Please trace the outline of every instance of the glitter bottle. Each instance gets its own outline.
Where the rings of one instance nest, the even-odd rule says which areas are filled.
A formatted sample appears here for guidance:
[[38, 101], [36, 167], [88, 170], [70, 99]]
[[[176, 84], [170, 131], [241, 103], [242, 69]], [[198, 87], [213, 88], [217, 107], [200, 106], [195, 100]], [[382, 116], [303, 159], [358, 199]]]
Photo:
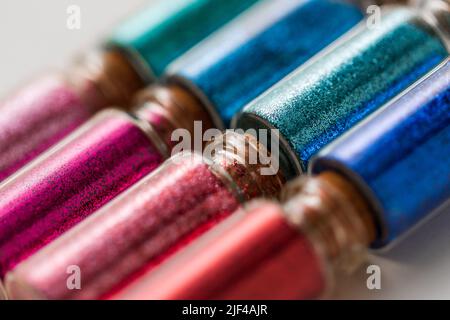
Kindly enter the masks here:
[[439, 208], [449, 204], [450, 194], [450, 62], [445, 62], [401, 95], [320, 152], [312, 162], [312, 171], [318, 175], [300, 177], [293, 181], [283, 190], [280, 203], [260, 200], [246, 206], [245, 211], [233, 215], [146, 275], [141, 276], [139, 284], [114, 297], [121, 299], [310, 299], [321, 297], [332, 288], [334, 278], [338, 273], [354, 271], [363, 261], [368, 247], [378, 247], [387, 245], [407, 231], [413, 229], [416, 223]]
[[[101, 297], [126, 280], [139, 279], [139, 273], [148, 273], [161, 262], [219, 221], [226, 217], [240, 207], [242, 202], [261, 196], [269, 198], [278, 195], [284, 181], [280, 172], [272, 175], [261, 175], [261, 169], [265, 166], [258, 161], [251, 161], [251, 154], [267, 153], [252, 136], [229, 132], [213, 141], [211, 157], [205, 158], [196, 153], [181, 153], [173, 157], [157, 170], [55, 241], [20, 264], [8, 277], [8, 285], [13, 297], [59, 299], [89, 299]], [[68, 290], [66, 284], [67, 276], [66, 269], [72, 265], [78, 266], [82, 273], [82, 290]]]
[[193, 136], [194, 121], [201, 121], [205, 130], [212, 126], [211, 120], [197, 100], [193, 100], [181, 90], [170, 87], [170, 95], [166, 94], [169, 89], [157, 87], [147, 94], [140, 107], [130, 113], [116, 109], [106, 109], [98, 114], [53, 148], [34, 161], [0, 186], [0, 276], [19, 261], [54, 239], [99, 208], [159, 166], [169, 155], [171, 150], [170, 135], [174, 128], [184, 128]]
[[449, 56], [446, 47], [448, 38], [444, 38], [444, 28], [438, 28], [438, 15], [449, 18], [450, 12], [441, 8], [435, 10], [419, 7], [396, 6], [383, 8], [380, 23], [374, 28], [369, 28], [367, 23], [362, 24], [330, 47], [322, 52], [246, 106], [242, 114], [236, 118], [234, 125], [240, 128], [275, 128], [279, 129], [284, 162], [283, 166], [289, 178], [307, 170], [308, 162], [319, 150], [365, 117], [372, 113], [411, 85]]
[[167, 64], [253, 4], [258, 0], [172, 0], [153, 3], [146, 9], [121, 25], [106, 42], [102, 49], [81, 59], [64, 73], [49, 75], [38, 79], [4, 99], [0, 104], [0, 181], [5, 179], [27, 163], [68, 135], [99, 110], [111, 106], [128, 107], [134, 93], [159, 76]]

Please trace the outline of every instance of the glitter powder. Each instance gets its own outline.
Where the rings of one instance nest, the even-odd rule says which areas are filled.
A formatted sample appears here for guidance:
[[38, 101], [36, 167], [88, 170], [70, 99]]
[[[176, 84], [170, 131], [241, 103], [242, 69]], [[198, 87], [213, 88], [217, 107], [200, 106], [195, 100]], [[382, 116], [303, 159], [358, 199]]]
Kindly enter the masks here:
[[[108, 291], [118, 283], [138, 270], [146, 262], [151, 264], [150, 269], [157, 261], [164, 260], [168, 248], [186, 243], [189, 239], [186, 235], [201, 224], [213, 219], [219, 219], [231, 213], [241, 205], [237, 198], [203, 160], [200, 156], [187, 157], [182, 155], [166, 162], [163, 166], [96, 213], [23, 263], [14, 271], [14, 278], [18, 279], [32, 287], [32, 291], [37, 292], [43, 297], [56, 299], [67, 298], [97, 298]], [[67, 274], [66, 270], [69, 265], [76, 265], [81, 268], [83, 275], [83, 283], [82, 290], [67, 290], [66, 283]]]
[[208, 234], [168, 263], [161, 269], [140, 281], [132, 290], [128, 290], [113, 298], [130, 300], [201, 299], [304, 299], [317, 297], [323, 291], [325, 284], [324, 274], [317, 254], [306, 237], [286, 223], [282, 207], [273, 203], [260, 202], [243, 212], [236, 214]]
[[34, 162], [2, 186], [0, 201], [0, 274], [3, 275], [17, 263], [47, 243], [54, 239], [157, 167], [164, 159], [145, 133], [138, 127], [133, 119], [124, 112], [111, 110], [102, 112], [82, 127], [74, 134], [43, 157]]
[[266, 126], [278, 128], [283, 138], [288, 142], [287, 154], [292, 147], [298, 159], [292, 160], [291, 165], [300, 162], [298, 171], [305, 171], [311, 157], [323, 147], [359, 121], [380, 107], [423, 76], [446, 58], [448, 54], [443, 44], [434, 32], [414, 9], [405, 7], [384, 12], [378, 28], [369, 30], [365, 23], [355, 30], [350, 37], [330, 50], [313, 59], [307, 66], [300, 68], [246, 107], [236, 123], [237, 127], [246, 128]]
[[73, 130], [90, 117], [94, 111], [83, 104], [78, 96], [65, 80], [57, 76], [50, 76], [33, 83], [0, 103], [0, 182], [4, 179]]
[[148, 69], [147, 79], [151, 74], [158, 77], [163, 73], [167, 65], [199, 42], [259, 0], [172, 0], [170, 1], [161, 1], [152, 4], [115, 30], [108, 41], [110, 45], [116, 46], [128, 52], [131, 58], [134, 58], [139, 65], [139, 69]]
[[412, 227], [419, 221], [450, 198], [450, 64], [448, 60], [427, 77], [397, 99], [384, 107], [381, 112], [363, 122], [340, 139], [326, 147], [313, 162], [312, 171], [319, 172], [329, 169], [338, 170], [360, 185], [376, 209], [384, 231], [374, 246], [381, 246], [387, 244]]
[[321, 0], [276, 0], [261, 2], [185, 55], [168, 68], [169, 81], [178, 81], [198, 92], [204, 99], [206, 105], [210, 105], [217, 110], [225, 124], [229, 124], [230, 119], [245, 105], [362, 20], [364, 14], [355, 6], [337, 1]]

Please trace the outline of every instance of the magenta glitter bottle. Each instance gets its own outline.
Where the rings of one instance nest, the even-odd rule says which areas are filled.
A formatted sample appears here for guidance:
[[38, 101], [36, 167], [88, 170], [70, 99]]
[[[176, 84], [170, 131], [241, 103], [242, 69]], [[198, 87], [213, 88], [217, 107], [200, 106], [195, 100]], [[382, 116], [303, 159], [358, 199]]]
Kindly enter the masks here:
[[[196, 100], [184, 94], [184, 91], [172, 87], [170, 97], [164, 88], [155, 87], [152, 91], [147, 91], [142, 103], [133, 113], [112, 109], [108, 109], [101, 112], [64, 140], [24, 168], [0, 186], [0, 277], [17, 263], [57, 237], [159, 166], [169, 154], [171, 147], [169, 136], [174, 128], [184, 128], [192, 132], [196, 120], [201, 121], [205, 129], [212, 127], [209, 116]], [[177, 100], [183, 100], [183, 110], [179, 109]]]

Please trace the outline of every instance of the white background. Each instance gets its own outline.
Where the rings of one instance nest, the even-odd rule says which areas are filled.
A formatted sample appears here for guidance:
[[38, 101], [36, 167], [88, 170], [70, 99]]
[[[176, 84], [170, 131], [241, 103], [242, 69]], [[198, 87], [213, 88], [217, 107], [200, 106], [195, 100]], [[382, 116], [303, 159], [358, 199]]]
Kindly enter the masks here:
[[[124, 1], [112, 0], [42, 0], [38, 1], [20, 0], [0, 0], [0, 96], [37, 75], [56, 68], [63, 68], [73, 56], [94, 44], [108, 32], [109, 28], [119, 22], [130, 13], [149, 2], [142, 0], [128, 0]], [[339, 280], [334, 297], [356, 299], [437, 299], [450, 298], [450, 216], [448, 208], [419, 228], [412, 234], [385, 253], [370, 256], [370, 262], [379, 265], [382, 271], [381, 290], [370, 291], [366, 287], [367, 275], [363, 267], [350, 277], [344, 277]], [[70, 4], [80, 5], [82, 12], [82, 30], [72, 31], [66, 28], [66, 9]]]

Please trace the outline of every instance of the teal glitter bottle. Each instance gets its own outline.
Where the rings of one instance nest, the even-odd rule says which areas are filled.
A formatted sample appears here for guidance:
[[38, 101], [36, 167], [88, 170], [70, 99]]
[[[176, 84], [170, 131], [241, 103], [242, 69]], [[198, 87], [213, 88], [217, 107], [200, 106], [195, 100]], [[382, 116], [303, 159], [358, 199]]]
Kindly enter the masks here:
[[172, 0], [168, 1], [160, 0], [157, 4], [153, 4], [144, 9], [141, 13], [133, 17], [114, 31], [107, 42], [108, 46], [117, 47], [127, 53], [146, 78], [153, 76], [160, 76], [168, 64], [191, 48], [196, 44], [258, 1], [259, 0]]
[[247, 106], [234, 122], [234, 126], [244, 129], [277, 128], [280, 134], [280, 164], [286, 175], [291, 177], [306, 171], [310, 158], [326, 145], [355, 124], [379, 108], [411, 85], [444, 60], [448, 55], [443, 34], [436, 24], [437, 20], [432, 18], [437, 11], [432, 12], [426, 8], [400, 6], [383, 8], [380, 23], [373, 28], [369, 28], [369, 24], [363, 23], [333, 45], [312, 59]]
[[450, 60], [447, 60], [424, 79], [385, 106], [375, 115], [363, 121], [349, 132], [326, 147], [312, 160], [309, 170], [315, 174], [330, 170], [340, 173], [360, 189], [370, 204], [379, 224], [379, 235], [373, 244], [374, 248], [385, 246], [398, 238], [436, 210], [450, 201]]

